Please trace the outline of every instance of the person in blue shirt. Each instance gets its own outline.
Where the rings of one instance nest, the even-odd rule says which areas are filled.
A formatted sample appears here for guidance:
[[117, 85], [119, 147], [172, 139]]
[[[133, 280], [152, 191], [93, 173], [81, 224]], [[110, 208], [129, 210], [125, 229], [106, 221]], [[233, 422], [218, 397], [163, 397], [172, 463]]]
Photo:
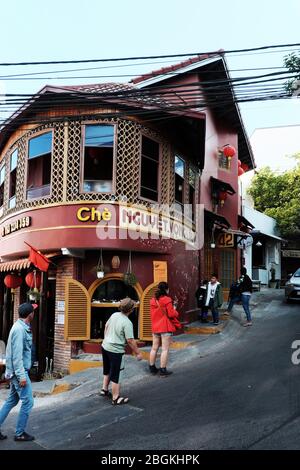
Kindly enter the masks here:
[[[8, 397], [0, 411], [0, 428], [13, 407], [17, 405], [20, 399], [22, 403], [17, 421], [15, 437], [14, 441], [33, 441], [34, 437], [26, 433], [25, 430], [30, 412], [34, 404], [31, 383], [29, 376], [29, 371], [32, 365], [32, 335], [30, 325], [34, 317], [34, 311], [37, 305], [29, 303], [24, 303], [19, 306], [19, 318], [14, 324], [10, 332], [7, 344], [6, 353], [6, 378], [10, 380], [10, 392]], [[8, 437], [0, 432], [0, 442]]]

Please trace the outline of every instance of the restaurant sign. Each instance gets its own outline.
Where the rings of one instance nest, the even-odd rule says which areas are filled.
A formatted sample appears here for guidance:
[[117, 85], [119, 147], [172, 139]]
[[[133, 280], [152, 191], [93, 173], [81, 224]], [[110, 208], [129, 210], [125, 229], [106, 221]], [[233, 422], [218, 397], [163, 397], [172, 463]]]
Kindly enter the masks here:
[[193, 221], [186, 215], [183, 209], [181, 214], [177, 208], [174, 212], [173, 206], [157, 206], [147, 209], [133, 206], [123, 203], [121, 204], [101, 204], [96, 207], [87, 205], [78, 208], [76, 214], [77, 220], [84, 223], [97, 223], [97, 235], [99, 239], [123, 239], [130, 238], [134, 240], [140, 237], [142, 239], [170, 239], [183, 242], [191, 247], [186, 249], [196, 249], [201, 240], [198, 240], [199, 234], [200, 216], [197, 216], [197, 222]]
[[282, 250], [282, 255], [283, 257], [294, 258], [300, 258], [300, 250]]
[[31, 218], [30, 216], [26, 216], [16, 220], [7, 225], [2, 227], [1, 232], [1, 236], [3, 237], [17, 231], [30, 226], [31, 224]]

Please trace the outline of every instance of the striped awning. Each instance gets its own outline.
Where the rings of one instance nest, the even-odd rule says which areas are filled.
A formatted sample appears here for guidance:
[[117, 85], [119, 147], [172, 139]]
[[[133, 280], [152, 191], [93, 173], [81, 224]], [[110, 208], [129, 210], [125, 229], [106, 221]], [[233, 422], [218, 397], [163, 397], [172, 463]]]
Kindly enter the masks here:
[[30, 267], [31, 263], [28, 258], [21, 258], [23, 259], [18, 259], [13, 261], [3, 262], [5, 263], [0, 263], [0, 272], [14, 271], [17, 270], [25, 269]]
[[[15, 260], [3, 262], [4, 263], [0, 263], [0, 272], [16, 271], [20, 271], [20, 270], [29, 268], [31, 266], [31, 262], [30, 261], [27, 256], [27, 258], [23, 258]], [[61, 252], [53, 252], [55, 253], [51, 253], [45, 254], [46, 257], [51, 258], [56, 256], [61, 255]]]

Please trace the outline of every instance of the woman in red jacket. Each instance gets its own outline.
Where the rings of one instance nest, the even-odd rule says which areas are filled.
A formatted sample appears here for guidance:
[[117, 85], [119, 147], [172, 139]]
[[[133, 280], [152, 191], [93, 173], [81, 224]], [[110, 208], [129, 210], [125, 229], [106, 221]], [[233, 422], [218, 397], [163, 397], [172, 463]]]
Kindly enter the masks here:
[[[177, 306], [175, 302], [173, 307], [172, 299], [169, 296], [169, 290], [167, 282], [160, 282], [158, 285], [158, 289], [150, 302], [150, 309], [152, 326], [153, 342], [150, 354], [149, 369], [152, 374], [156, 374], [158, 372], [161, 377], [165, 377], [171, 374], [173, 372], [167, 370], [166, 367], [168, 358], [169, 348], [172, 341], [172, 336], [177, 327], [181, 326], [178, 320], [179, 313], [175, 310]], [[160, 369], [157, 369], [155, 363], [158, 350], [161, 345], [162, 350], [160, 360]]]

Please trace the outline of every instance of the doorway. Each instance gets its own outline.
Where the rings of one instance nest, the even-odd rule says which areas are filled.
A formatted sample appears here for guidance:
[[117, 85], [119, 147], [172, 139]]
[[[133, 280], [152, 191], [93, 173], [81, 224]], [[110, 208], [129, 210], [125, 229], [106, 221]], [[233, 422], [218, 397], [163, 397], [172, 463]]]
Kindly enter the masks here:
[[[118, 309], [120, 300], [126, 297], [129, 297], [136, 302], [140, 301], [141, 290], [138, 285], [132, 286], [126, 284], [123, 280], [123, 275], [108, 275], [105, 279], [97, 281], [93, 284], [89, 290], [91, 297], [91, 312], [90, 339], [103, 339], [105, 326], [106, 323], [112, 314], [119, 310]], [[138, 337], [139, 325], [139, 304], [128, 317], [133, 322], [134, 337]]]
[[224, 296], [224, 300], [227, 300], [228, 298], [230, 287], [233, 282], [236, 281], [236, 250], [228, 248], [220, 249], [219, 258], [219, 267], [220, 265], [219, 274], [219, 279], [222, 285]]

